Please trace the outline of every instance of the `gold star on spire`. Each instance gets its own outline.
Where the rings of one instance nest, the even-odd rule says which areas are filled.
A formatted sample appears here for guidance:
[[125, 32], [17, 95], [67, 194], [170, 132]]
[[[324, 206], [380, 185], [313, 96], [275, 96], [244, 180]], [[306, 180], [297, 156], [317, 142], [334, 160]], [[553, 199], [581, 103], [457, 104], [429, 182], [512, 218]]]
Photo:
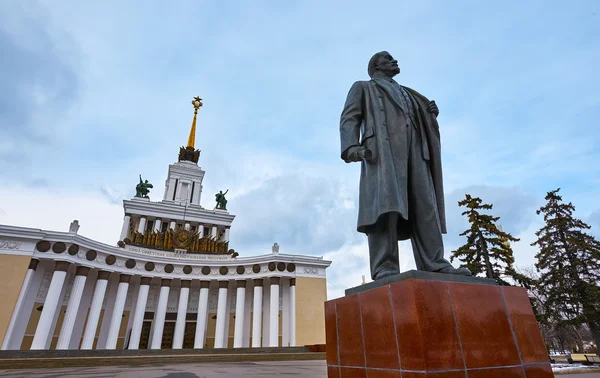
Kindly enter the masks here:
[[202, 99], [198, 96], [197, 96], [193, 98], [192, 102], [191, 102], [194, 108], [194, 114], [191, 128], [188, 140], [187, 147], [191, 147], [194, 148], [195, 141], [196, 121], [198, 109], [203, 106]]

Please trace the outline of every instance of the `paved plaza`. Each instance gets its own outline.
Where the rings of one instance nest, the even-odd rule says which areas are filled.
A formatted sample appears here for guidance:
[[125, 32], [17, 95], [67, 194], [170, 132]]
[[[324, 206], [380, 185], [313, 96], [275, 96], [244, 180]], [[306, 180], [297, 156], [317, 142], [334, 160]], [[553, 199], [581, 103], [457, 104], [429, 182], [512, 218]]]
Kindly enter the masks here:
[[[130, 367], [120, 367], [116, 366], [104, 367], [48, 369], [0, 370], [0, 378], [26, 377], [57, 378], [91, 377], [100, 378], [202, 378], [275, 377], [316, 378], [326, 378], [326, 366], [325, 361], [279, 361], [275, 362], [247, 362], [178, 364]], [[600, 372], [583, 374], [565, 375], [563, 377], [590, 378], [600, 378]]]
[[176, 365], [162, 365], [131, 367], [120, 367], [116, 366], [104, 367], [51, 369], [0, 370], [0, 378], [26, 377], [57, 378], [92, 377], [99, 378], [202, 378], [273, 377], [313, 378], [326, 377], [326, 366], [325, 361], [279, 361], [275, 362], [204, 363]]

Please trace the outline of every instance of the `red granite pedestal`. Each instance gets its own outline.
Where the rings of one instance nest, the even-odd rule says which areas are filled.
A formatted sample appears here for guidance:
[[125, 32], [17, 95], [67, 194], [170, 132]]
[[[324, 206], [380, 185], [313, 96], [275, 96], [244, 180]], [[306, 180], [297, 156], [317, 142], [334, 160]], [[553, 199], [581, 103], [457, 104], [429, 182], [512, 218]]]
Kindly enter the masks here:
[[[326, 353], [329, 378], [547, 378], [553, 377], [546, 349], [525, 289], [513, 287], [502, 287], [467, 277], [462, 281], [454, 276], [411, 273], [394, 281], [390, 279], [381, 286], [364, 290], [359, 287], [348, 290], [345, 297], [326, 302]], [[424, 275], [428, 278], [413, 278]]]

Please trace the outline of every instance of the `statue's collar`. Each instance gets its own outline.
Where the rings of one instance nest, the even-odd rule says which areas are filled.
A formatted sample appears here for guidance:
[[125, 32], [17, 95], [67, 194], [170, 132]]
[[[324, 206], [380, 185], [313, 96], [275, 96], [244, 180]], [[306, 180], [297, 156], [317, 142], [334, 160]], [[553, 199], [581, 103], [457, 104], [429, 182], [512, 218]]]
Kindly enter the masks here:
[[393, 78], [387, 77], [375, 77], [371, 79], [376, 82], [382, 82], [386, 83], [386, 82], [398, 84], [399, 85]]

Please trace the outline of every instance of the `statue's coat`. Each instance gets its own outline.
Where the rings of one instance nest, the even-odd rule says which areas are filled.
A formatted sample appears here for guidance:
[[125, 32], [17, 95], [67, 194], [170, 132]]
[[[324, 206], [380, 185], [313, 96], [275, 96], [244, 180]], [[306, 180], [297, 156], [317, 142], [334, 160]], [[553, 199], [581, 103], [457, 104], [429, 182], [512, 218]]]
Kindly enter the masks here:
[[[386, 88], [374, 80], [355, 82], [349, 92], [341, 115], [340, 128], [342, 159], [346, 161], [349, 147], [362, 145], [372, 151], [374, 157], [367, 162], [362, 160], [361, 169], [357, 230], [366, 234], [369, 227], [375, 224], [381, 215], [390, 212], [398, 212], [404, 220], [398, 223], [398, 240], [405, 240], [410, 238], [409, 206], [407, 189], [408, 171], [408, 145], [402, 127], [406, 127], [406, 119], [398, 102]], [[446, 233], [445, 211], [441, 159], [441, 148], [439, 126], [436, 117], [427, 110], [430, 100], [409, 87], [402, 87], [409, 93], [415, 109], [417, 128], [423, 139], [423, 156], [429, 163], [437, 205], [442, 233]]]

